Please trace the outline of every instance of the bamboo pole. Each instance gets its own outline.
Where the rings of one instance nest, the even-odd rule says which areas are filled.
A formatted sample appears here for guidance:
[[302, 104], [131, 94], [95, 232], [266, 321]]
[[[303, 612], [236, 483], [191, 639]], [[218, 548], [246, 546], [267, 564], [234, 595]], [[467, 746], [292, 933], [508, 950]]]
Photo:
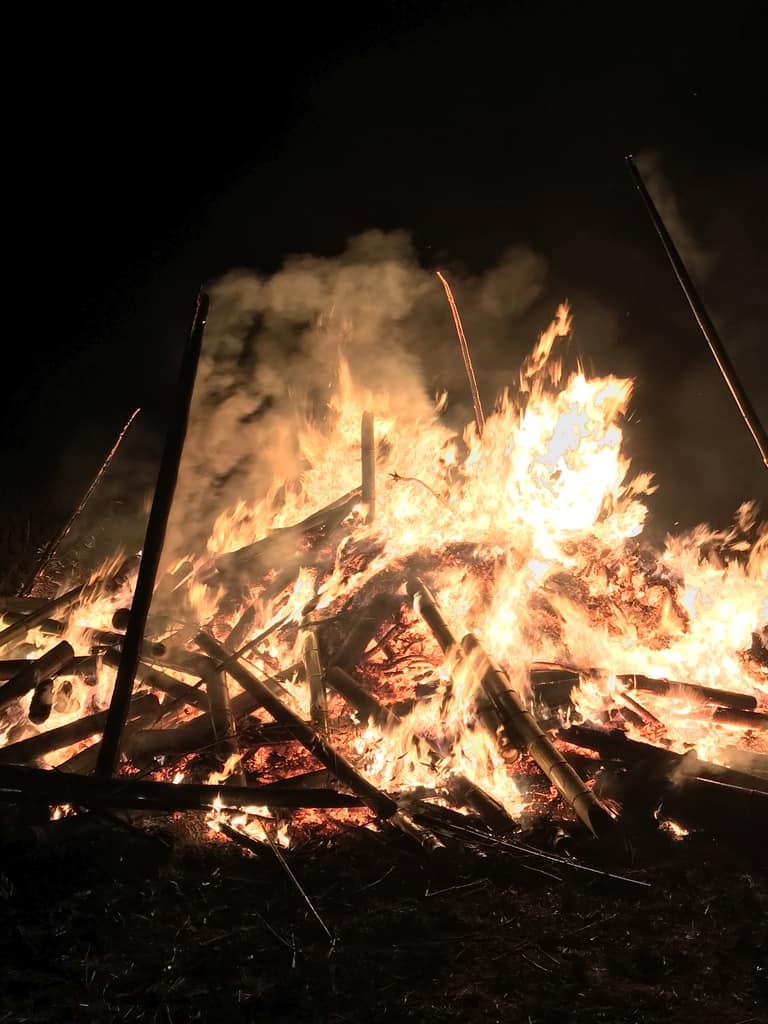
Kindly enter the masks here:
[[97, 770], [102, 777], [114, 774], [120, 750], [121, 738], [129, 710], [135, 676], [159, 563], [162, 553], [169, 514], [175, 490], [188, 422], [190, 407], [208, 307], [208, 298], [202, 291], [198, 297], [192, 328], [182, 361], [175, 407], [172, 412], [146, 532], [142, 555], [124, 645], [98, 759]]
[[374, 431], [374, 418], [372, 412], [363, 412], [361, 426], [361, 451], [362, 479], [361, 500], [366, 509], [365, 520], [367, 524], [371, 524], [375, 518], [376, 486], [375, 473], [376, 461], [376, 453]]
[[317, 632], [314, 628], [307, 628], [304, 632], [302, 647], [302, 659], [310, 693], [310, 720], [313, 726], [323, 737], [328, 738], [328, 723], [327, 700], [325, 684], [325, 675], [320, 654]]
[[340, 649], [331, 661], [331, 665], [340, 667], [348, 671], [355, 667], [362, 659], [366, 648], [386, 620], [397, 612], [401, 605], [401, 601], [393, 595], [382, 592], [375, 595], [369, 604], [362, 609], [355, 619]]
[[74, 659], [74, 650], [68, 642], [63, 641], [34, 661], [28, 661], [25, 666], [11, 679], [0, 688], [0, 709], [15, 701], [36, 687], [42, 680], [53, 677], [63, 670]]
[[626, 162], [635, 185], [639, 192], [655, 229], [686, 299], [744, 422], [751, 435], [766, 468], [768, 468], [768, 436], [739, 378], [728, 353], [708, 313], [682, 258], [673, 241], [635, 163], [632, 155], [627, 155]]
[[483, 690], [496, 709], [507, 731], [532, 758], [565, 800], [569, 803], [580, 819], [598, 839], [619, 839], [619, 827], [617, 822], [588, 788], [563, 755], [557, 750], [526, 708], [513, 688], [509, 679], [498, 666], [493, 663], [474, 635], [469, 634], [462, 640], [462, 648], [472, 660], [473, 667], [479, 676]]

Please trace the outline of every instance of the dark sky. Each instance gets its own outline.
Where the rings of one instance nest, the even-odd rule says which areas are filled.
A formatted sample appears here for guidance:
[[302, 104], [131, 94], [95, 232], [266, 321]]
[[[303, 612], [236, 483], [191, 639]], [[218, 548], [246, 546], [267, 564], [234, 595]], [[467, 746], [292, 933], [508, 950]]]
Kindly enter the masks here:
[[190, 23], [159, 36], [142, 27], [138, 47], [112, 67], [112, 46], [65, 57], [46, 73], [42, 100], [28, 101], [18, 208], [23, 223], [15, 275], [13, 340], [6, 338], [6, 396], [1, 415], [10, 515], [38, 520], [62, 515], [73, 505], [132, 407], [143, 406], [142, 444], [150, 461], [162, 432], [169, 393], [198, 285], [235, 266], [274, 270], [290, 252], [336, 254], [349, 236], [371, 227], [409, 229], [426, 263], [483, 271], [511, 244], [524, 244], [543, 254], [550, 266], [539, 326], [564, 296], [573, 299], [578, 333], [580, 295], [587, 323], [595, 305], [621, 320], [621, 345], [584, 352], [600, 371], [637, 374], [638, 425], [629, 445], [644, 468], [656, 468], [670, 496], [657, 506], [662, 523], [727, 517], [741, 499], [768, 493], [760, 466], [722, 388], [711, 387], [715, 371], [626, 175], [625, 153], [657, 150], [690, 228], [719, 261], [703, 292], [750, 390], [768, 420], [760, 371], [767, 364], [765, 88], [765, 38], [755, 6], [730, 2], [695, 11], [619, 5], [613, 18], [591, 22], [578, 4], [392, 3], [359, 12], [340, 4], [307, 16], [297, 7], [247, 23]]

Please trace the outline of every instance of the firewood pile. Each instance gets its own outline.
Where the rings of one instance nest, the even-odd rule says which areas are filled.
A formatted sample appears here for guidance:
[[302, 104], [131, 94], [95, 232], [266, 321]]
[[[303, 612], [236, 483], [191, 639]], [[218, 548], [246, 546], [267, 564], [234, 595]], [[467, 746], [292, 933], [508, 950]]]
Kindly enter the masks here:
[[[183, 562], [161, 577], [142, 644], [122, 746], [121, 773], [113, 778], [94, 775], [112, 674], [120, 662], [139, 560], [134, 556], [51, 599], [0, 597], [0, 702], [5, 724], [0, 759], [0, 792], [5, 802], [53, 809], [156, 812], [207, 811], [212, 829], [245, 842], [275, 840], [282, 829], [300, 836], [339, 823], [398, 829], [430, 851], [463, 842], [513, 841], [535, 819], [550, 815], [570, 834], [582, 832], [613, 851], [626, 851], [627, 827], [753, 833], [768, 821], [768, 715], [765, 634], [755, 631], [751, 649], [743, 652], [743, 672], [764, 685], [733, 690], [629, 672], [611, 674], [589, 665], [529, 661], [521, 688], [471, 631], [462, 636], [451, 627], [429, 580], [439, 562], [469, 567], [476, 579], [489, 578], [499, 557], [469, 544], [384, 561], [375, 527], [377, 462], [374, 417], [364, 414], [361, 433], [362, 484], [296, 523], [201, 563]], [[714, 762], [671, 741], [665, 721], [667, 710], [680, 705], [716, 739], [719, 753]], [[214, 610], [204, 625], [174, 613], [174, 595], [194, 587], [216, 595]], [[322, 583], [333, 576], [365, 580], [337, 601], [322, 601]], [[578, 580], [557, 579], [556, 588], [578, 587]]]

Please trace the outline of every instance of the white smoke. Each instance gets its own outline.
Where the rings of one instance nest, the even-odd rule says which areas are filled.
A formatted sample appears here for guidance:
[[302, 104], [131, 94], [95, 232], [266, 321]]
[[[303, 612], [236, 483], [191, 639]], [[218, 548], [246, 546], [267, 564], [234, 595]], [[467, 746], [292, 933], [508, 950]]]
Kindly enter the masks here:
[[[271, 279], [245, 270], [231, 272], [210, 288], [211, 305], [167, 547], [169, 556], [203, 548], [214, 517], [240, 499], [252, 500], [263, 495], [272, 479], [291, 479], [302, 470], [296, 443], [298, 416], [322, 417], [343, 354], [357, 383], [372, 391], [386, 391], [404, 416], [420, 416], [432, 403], [436, 392], [443, 389], [461, 396], [454, 412], [463, 422], [471, 418], [471, 407], [450, 313], [435, 273], [420, 266], [408, 233], [372, 230], [351, 239], [339, 257], [293, 256]], [[545, 260], [525, 248], [510, 249], [497, 268], [476, 278], [451, 273], [477, 366], [499, 367], [499, 344], [507, 335], [510, 320], [526, 311], [541, 294], [546, 274]], [[520, 355], [509, 355], [507, 380], [513, 380]], [[534, 339], [525, 338], [523, 349]]]

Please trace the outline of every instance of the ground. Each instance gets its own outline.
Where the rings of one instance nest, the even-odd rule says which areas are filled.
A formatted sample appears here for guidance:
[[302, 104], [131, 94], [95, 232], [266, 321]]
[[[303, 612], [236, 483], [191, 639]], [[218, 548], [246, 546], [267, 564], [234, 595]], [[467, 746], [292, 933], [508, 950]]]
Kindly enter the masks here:
[[693, 835], [681, 841], [658, 833], [635, 843], [634, 864], [619, 869], [628, 877], [652, 883], [648, 889], [528, 858], [504, 848], [427, 853], [400, 834], [351, 828], [331, 839], [314, 840], [287, 855], [292, 868], [334, 939], [332, 943], [269, 849], [256, 856], [225, 840], [208, 837], [202, 824], [187, 816], [184, 822], [143, 821], [141, 831], [84, 819], [66, 819], [42, 829], [16, 825], [3, 831], [0, 896], [4, 925], [0, 946], [4, 969], [0, 1022], [131, 1021], [269, 1021], [273, 1022], [494, 1021], [532, 1024], [649, 1022], [759, 1024], [768, 1004], [768, 866], [759, 844]]

